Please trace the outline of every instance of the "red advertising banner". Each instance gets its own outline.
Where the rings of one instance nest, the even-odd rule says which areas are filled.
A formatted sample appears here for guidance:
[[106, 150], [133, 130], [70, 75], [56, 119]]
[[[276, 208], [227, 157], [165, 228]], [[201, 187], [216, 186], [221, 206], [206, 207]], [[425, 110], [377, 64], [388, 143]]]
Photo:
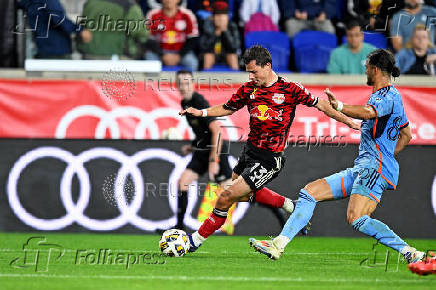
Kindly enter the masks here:
[[[181, 96], [172, 83], [152, 82], [136, 82], [127, 86], [125, 82], [49, 80], [0, 80], [0, 138], [32, 138], [143, 139], [192, 139], [193, 135], [184, 117], [179, 116]], [[436, 88], [423, 88], [400, 86], [399, 90], [402, 95], [404, 106], [411, 125], [413, 136], [412, 144], [436, 145]], [[315, 108], [299, 106], [291, 130], [290, 142], [298, 140], [313, 142], [324, 142], [326, 137], [349, 143], [359, 143], [360, 134], [344, 125], [326, 117]], [[244, 108], [234, 114], [221, 119], [224, 136], [231, 140], [244, 140], [248, 134], [248, 111]], [[225, 103], [241, 84], [222, 84], [202, 84], [196, 88], [213, 105]], [[350, 104], [365, 104], [371, 92], [369, 86], [331, 86], [330, 88], [341, 101]], [[326, 98], [323, 92], [326, 86], [308, 85], [305, 87], [319, 97]], [[129, 90], [123, 96], [115, 94], [122, 90]]]

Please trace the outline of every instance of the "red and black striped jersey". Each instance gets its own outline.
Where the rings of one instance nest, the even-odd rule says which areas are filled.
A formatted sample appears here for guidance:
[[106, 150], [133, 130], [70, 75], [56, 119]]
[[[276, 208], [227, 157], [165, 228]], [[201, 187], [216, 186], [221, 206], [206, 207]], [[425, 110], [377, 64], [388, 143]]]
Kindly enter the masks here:
[[314, 96], [305, 88], [301, 84], [294, 82], [289, 82], [280, 77], [277, 81], [269, 87], [257, 86], [252, 82], [248, 82], [241, 86], [238, 90], [227, 102], [224, 106], [227, 109], [237, 111], [246, 105], [250, 116], [250, 131], [248, 137], [248, 141], [252, 143], [256, 147], [274, 152], [282, 152], [287, 146], [287, 141], [290, 131], [290, 127], [294, 119], [296, 106], [300, 104], [308, 106], [314, 106], [318, 103], [318, 98]]

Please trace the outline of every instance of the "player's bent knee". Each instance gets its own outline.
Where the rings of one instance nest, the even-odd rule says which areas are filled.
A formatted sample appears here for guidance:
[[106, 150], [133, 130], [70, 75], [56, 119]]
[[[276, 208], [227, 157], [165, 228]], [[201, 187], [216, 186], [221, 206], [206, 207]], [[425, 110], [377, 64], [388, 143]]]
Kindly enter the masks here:
[[324, 184], [323, 179], [318, 179], [314, 181], [307, 184], [304, 188], [316, 201], [321, 201], [325, 199], [324, 196], [325, 188]]
[[217, 200], [215, 207], [218, 209], [223, 210], [227, 210], [232, 206], [235, 201], [233, 197], [233, 196], [232, 192], [228, 190], [224, 190], [220, 195]]

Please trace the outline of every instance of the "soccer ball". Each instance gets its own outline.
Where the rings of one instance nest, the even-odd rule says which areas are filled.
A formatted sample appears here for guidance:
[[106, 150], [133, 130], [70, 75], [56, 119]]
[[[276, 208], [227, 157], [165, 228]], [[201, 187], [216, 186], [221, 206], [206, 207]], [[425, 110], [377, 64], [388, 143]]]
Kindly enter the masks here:
[[189, 248], [189, 244], [187, 234], [182, 230], [175, 229], [171, 229], [164, 232], [159, 242], [159, 246], [163, 254], [172, 257], [182, 257], [188, 252]]

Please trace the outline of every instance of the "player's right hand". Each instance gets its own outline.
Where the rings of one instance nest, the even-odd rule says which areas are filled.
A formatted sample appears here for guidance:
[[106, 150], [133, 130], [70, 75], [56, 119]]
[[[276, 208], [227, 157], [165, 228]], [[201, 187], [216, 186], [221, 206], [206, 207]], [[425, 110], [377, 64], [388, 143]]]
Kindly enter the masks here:
[[196, 109], [192, 107], [189, 107], [188, 109], [180, 111], [179, 114], [180, 115], [182, 116], [187, 114], [197, 117], [201, 117], [202, 115], [202, 114], [201, 110]]
[[338, 101], [333, 93], [327, 88], [324, 91], [324, 92], [328, 97], [330, 103], [333, 108], [336, 109], [338, 105]]
[[350, 124], [347, 125], [352, 129], [360, 131], [361, 129], [361, 123], [356, 123], [358, 122], [351, 121]]

